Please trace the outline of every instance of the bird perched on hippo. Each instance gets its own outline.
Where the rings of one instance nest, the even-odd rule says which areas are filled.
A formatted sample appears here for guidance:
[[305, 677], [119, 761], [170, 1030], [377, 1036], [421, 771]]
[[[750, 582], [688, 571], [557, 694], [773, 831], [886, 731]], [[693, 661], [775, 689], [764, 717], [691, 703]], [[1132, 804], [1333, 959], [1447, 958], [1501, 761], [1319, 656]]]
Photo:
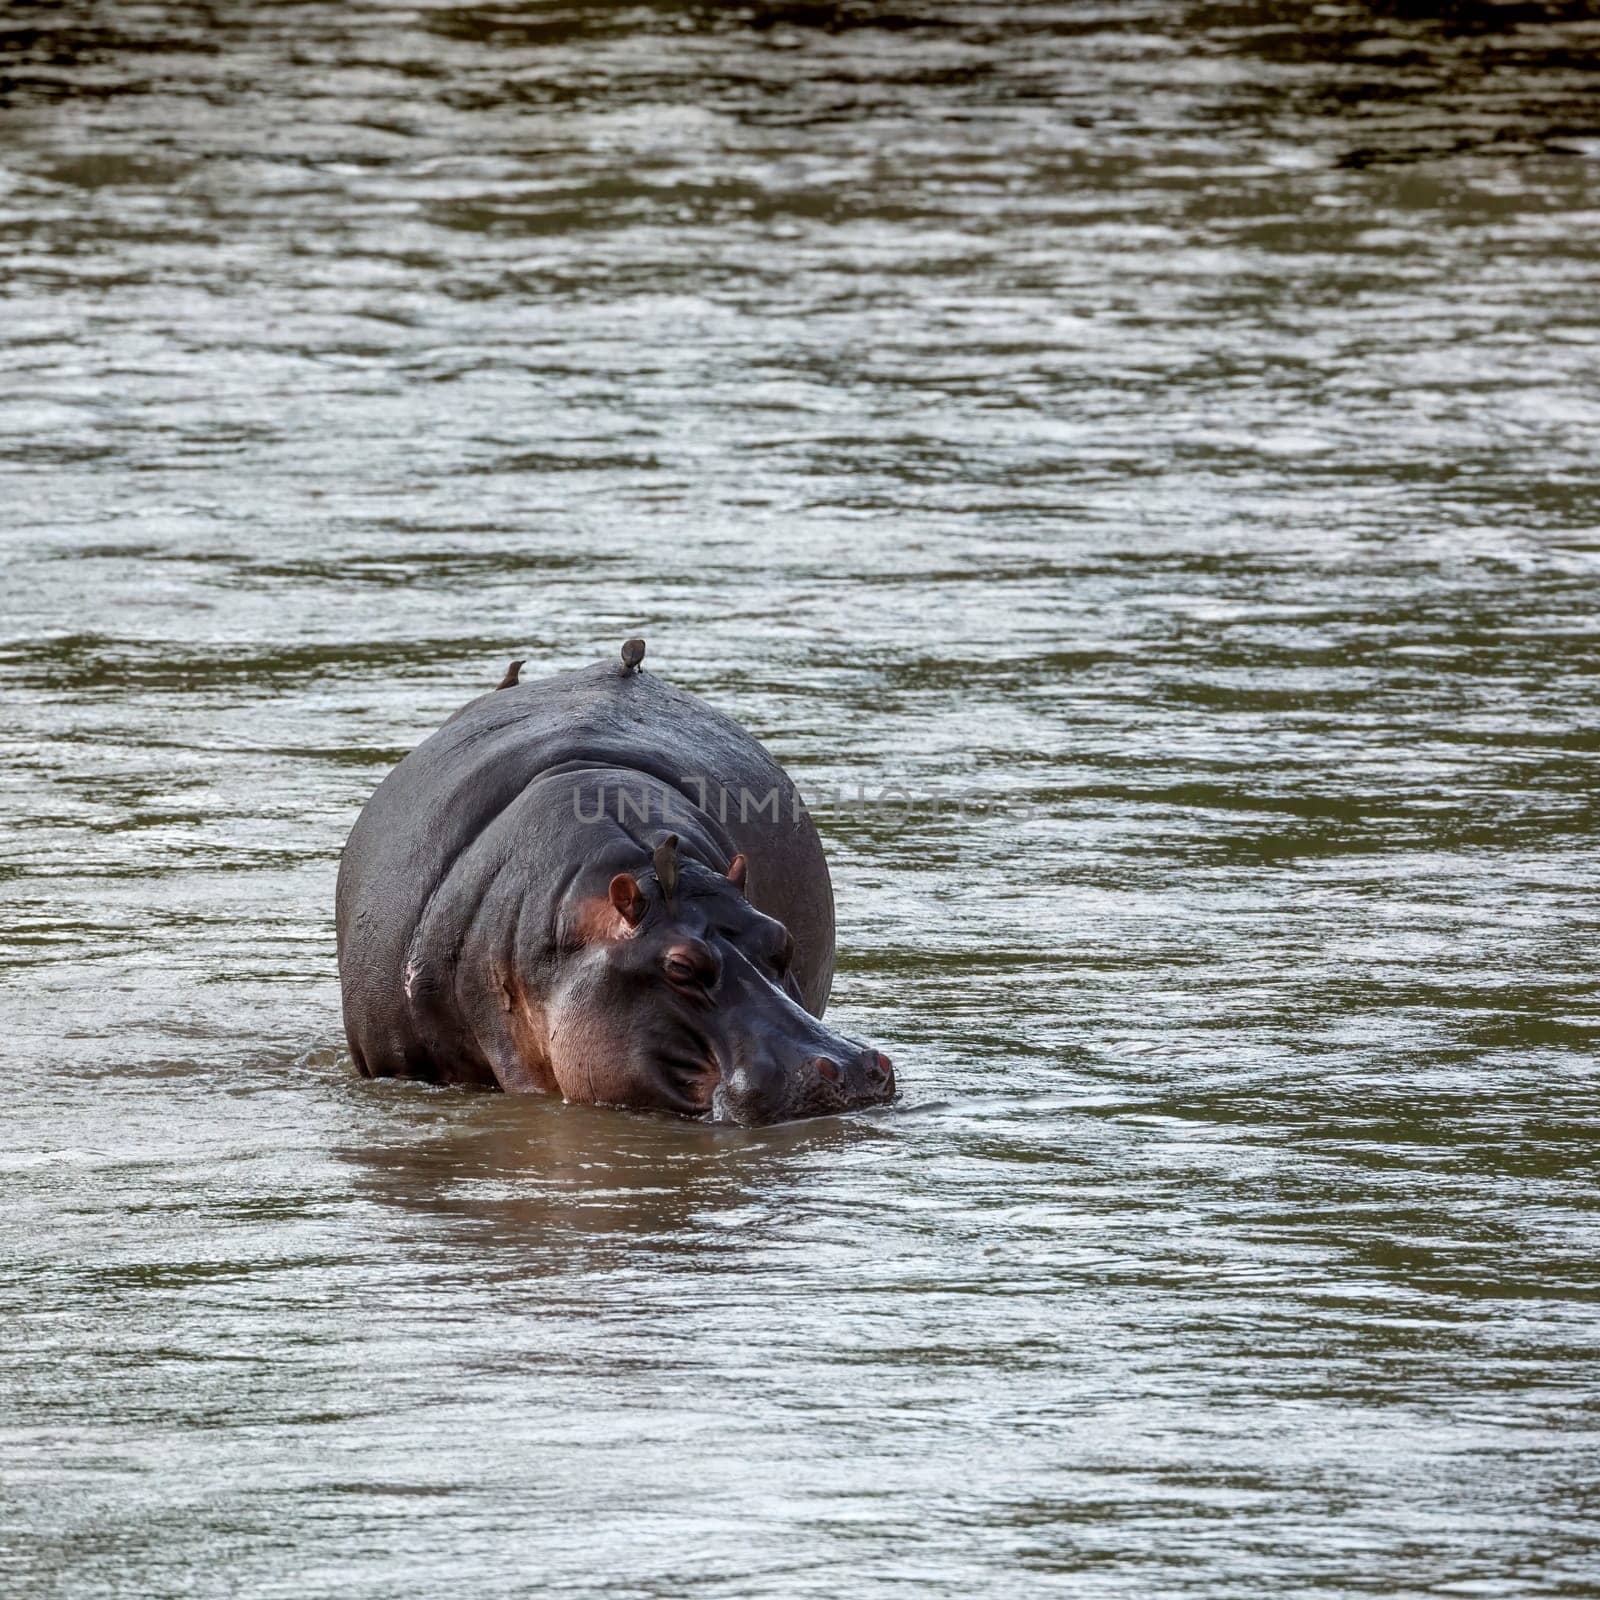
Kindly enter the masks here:
[[822, 1022], [834, 966], [834, 900], [819, 837], [793, 783], [759, 743], [731, 719], [642, 669], [644, 641], [625, 644], [621, 660], [540, 682], [522, 682], [517, 661], [498, 688], [469, 702], [386, 776], [361, 812], [344, 851], [337, 887], [338, 953], [346, 1033], [362, 1074], [560, 1094], [568, 1100], [657, 1110], [753, 1125], [883, 1104], [895, 1095], [889, 1058], [835, 1033]]

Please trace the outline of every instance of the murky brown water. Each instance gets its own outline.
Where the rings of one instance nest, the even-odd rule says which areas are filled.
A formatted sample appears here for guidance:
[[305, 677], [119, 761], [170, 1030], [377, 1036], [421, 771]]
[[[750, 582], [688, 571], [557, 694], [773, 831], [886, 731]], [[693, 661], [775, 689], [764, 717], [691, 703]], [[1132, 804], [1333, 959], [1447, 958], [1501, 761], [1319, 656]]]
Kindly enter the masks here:
[[[1587, 6], [1460, 6], [1436, 23], [1408, 8], [1129, 5], [567, 6], [221, 4], [9, 6], [0, 18], [1, 1011], [6, 1038], [0, 1241], [0, 1572], [10, 1596], [1342, 1595], [1591, 1593], [1597, 1580], [1596, 678], [1599, 673], [1600, 30]], [[895, 1114], [750, 1133], [354, 1080], [341, 1053], [330, 900], [342, 837], [386, 766], [519, 654], [533, 675], [605, 655], [637, 630], [658, 670], [751, 724], [813, 797], [893, 785], [1010, 802], [1006, 812], [823, 811], [841, 913], [837, 1021], [895, 1055], [907, 1093]]]

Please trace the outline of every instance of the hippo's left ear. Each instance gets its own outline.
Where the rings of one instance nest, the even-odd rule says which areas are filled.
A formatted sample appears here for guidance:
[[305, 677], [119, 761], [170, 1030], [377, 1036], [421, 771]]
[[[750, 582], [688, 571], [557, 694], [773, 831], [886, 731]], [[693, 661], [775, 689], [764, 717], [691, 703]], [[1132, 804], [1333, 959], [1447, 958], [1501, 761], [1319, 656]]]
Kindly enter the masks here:
[[637, 927], [646, 909], [646, 902], [637, 880], [630, 874], [625, 872], [615, 875], [609, 885], [609, 899], [615, 909], [631, 927]]
[[746, 856], [741, 853], [735, 855], [729, 865], [726, 876], [733, 886], [742, 893], [745, 889], [748, 865]]

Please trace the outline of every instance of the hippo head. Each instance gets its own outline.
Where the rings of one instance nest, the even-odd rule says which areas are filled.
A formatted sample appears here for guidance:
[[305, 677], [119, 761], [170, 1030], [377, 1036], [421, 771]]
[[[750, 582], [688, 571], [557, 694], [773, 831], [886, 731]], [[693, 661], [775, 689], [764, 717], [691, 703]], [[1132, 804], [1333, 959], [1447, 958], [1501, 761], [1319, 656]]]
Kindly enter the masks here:
[[656, 848], [650, 867], [606, 875], [603, 867], [569, 895], [561, 913], [561, 970], [550, 990], [546, 1014], [551, 1072], [568, 1100], [658, 1109], [750, 1126], [888, 1103], [896, 1092], [889, 1058], [833, 1032], [804, 1008], [791, 968], [795, 943], [785, 926], [757, 910], [744, 895], [746, 859], [736, 855], [725, 874], [679, 856], [675, 836]]

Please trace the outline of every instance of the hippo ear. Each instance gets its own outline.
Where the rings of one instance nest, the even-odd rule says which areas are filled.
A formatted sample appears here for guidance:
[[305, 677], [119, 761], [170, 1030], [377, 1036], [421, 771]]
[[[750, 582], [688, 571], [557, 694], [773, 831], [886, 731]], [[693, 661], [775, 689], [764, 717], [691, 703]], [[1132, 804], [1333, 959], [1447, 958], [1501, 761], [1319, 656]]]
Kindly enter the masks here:
[[726, 877], [736, 889], [743, 893], [746, 885], [748, 863], [746, 857], [741, 853], [734, 856], [727, 870]]
[[611, 904], [631, 927], [637, 927], [644, 914], [646, 903], [638, 882], [630, 873], [619, 873], [611, 880], [608, 891]]

